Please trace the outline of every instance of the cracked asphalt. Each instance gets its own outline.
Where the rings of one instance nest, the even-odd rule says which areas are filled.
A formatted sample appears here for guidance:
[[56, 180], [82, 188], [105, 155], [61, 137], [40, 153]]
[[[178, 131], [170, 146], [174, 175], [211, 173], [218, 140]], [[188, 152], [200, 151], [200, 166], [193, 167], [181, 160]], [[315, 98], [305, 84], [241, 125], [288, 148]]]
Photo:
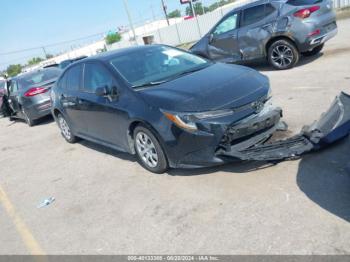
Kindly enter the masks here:
[[[55, 123], [49, 117], [31, 129], [21, 122], [11, 122], [7, 119], [0, 119], [0, 254], [350, 254], [350, 137], [325, 150], [305, 156], [300, 160], [281, 163], [273, 167], [254, 162], [233, 164], [212, 168], [193, 170], [171, 170], [167, 175], [157, 175], [149, 173], [136, 163], [134, 157], [85, 141], [70, 145], [63, 140]], [[350, 20], [339, 20], [339, 34], [326, 44], [324, 51], [318, 56], [302, 60], [296, 68], [285, 71], [274, 71], [266, 65], [251, 65], [256, 69], [269, 76], [274, 95], [273, 102], [284, 109], [284, 119], [289, 125], [289, 134], [297, 133], [306, 124], [310, 124], [326, 111], [337, 94], [343, 90], [350, 93]], [[57, 200], [45, 208], [38, 209], [37, 205], [44, 199], [52, 196]]]

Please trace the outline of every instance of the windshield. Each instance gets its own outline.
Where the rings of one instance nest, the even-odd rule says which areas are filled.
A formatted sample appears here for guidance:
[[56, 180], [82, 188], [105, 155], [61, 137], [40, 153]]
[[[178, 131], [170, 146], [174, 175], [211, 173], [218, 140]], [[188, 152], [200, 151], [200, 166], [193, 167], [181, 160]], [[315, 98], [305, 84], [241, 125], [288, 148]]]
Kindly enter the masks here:
[[61, 74], [61, 70], [60, 70], [56, 68], [48, 68], [46, 69], [26, 74], [18, 78], [18, 81], [19, 89], [23, 89], [52, 79], [56, 78]]
[[133, 87], [137, 87], [162, 81], [166, 81], [184, 73], [200, 69], [207, 66], [211, 63], [197, 56], [175, 49], [169, 47], [159, 46], [154, 46], [144, 49], [140, 49], [133, 51], [111, 58], [110, 62], [119, 72]]

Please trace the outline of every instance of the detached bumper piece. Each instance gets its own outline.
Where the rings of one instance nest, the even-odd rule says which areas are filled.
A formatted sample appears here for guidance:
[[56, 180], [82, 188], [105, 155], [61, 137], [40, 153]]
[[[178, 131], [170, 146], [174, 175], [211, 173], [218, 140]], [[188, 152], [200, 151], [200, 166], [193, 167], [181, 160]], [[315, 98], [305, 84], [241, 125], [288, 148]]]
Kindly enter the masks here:
[[269, 161], [279, 161], [297, 158], [303, 154], [309, 152], [314, 151], [333, 143], [347, 136], [350, 132], [350, 96], [342, 92], [335, 100], [328, 111], [322, 115], [320, 119], [310, 126], [305, 126], [300, 133], [288, 139], [267, 143], [260, 144], [247, 148], [238, 150], [232, 146], [229, 150], [220, 149], [217, 153], [218, 156], [232, 157], [237, 159], [246, 160]]

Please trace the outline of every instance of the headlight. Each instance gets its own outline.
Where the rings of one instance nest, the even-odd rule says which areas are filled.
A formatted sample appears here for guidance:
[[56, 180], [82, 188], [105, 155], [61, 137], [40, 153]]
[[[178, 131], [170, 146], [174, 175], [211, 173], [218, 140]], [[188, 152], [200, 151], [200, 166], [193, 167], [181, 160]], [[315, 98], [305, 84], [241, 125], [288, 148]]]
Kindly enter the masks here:
[[235, 112], [231, 109], [227, 109], [225, 110], [221, 110], [211, 111], [196, 113], [171, 113], [162, 111], [165, 116], [171, 121], [179, 127], [190, 131], [195, 131], [198, 129], [196, 123], [196, 121], [206, 119], [223, 117], [226, 116], [231, 115]]
[[163, 112], [163, 113], [168, 119], [179, 127], [190, 131], [196, 131], [197, 129], [197, 128], [196, 124], [189, 119], [186, 115], [181, 116], [179, 115], [166, 112]]

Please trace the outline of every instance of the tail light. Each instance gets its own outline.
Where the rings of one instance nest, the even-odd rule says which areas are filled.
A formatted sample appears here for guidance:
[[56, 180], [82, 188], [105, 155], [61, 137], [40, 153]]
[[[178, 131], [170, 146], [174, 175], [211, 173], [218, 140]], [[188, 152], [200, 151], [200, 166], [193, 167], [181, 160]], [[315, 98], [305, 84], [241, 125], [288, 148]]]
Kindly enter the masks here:
[[33, 87], [35, 88], [31, 88], [23, 95], [26, 97], [30, 97], [40, 94], [47, 92], [49, 89], [44, 88], [40, 87]]
[[320, 6], [313, 6], [311, 7], [302, 9], [294, 13], [294, 16], [297, 17], [301, 18], [302, 19], [308, 18], [312, 13], [320, 9]]

